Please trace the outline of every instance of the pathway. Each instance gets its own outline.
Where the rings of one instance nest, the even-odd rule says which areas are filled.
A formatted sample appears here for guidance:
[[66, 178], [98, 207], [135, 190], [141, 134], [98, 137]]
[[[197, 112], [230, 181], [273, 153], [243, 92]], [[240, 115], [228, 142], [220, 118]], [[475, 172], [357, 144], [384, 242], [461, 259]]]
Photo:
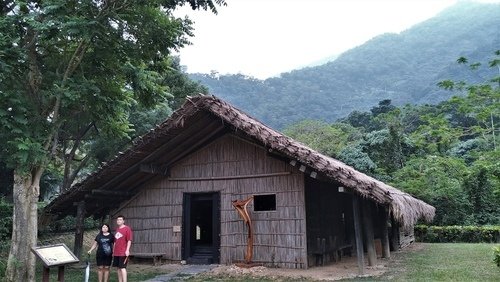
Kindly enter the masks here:
[[144, 281], [145, 282], [157, 282], [174, 281], [178, 281], [186, 279], [199, 274], [202, 273], [207, 272], [218, 266], [219, 265], [187, 265], [187, 266], [180, 269], [167, 274], [157, 276], [155, 278]]

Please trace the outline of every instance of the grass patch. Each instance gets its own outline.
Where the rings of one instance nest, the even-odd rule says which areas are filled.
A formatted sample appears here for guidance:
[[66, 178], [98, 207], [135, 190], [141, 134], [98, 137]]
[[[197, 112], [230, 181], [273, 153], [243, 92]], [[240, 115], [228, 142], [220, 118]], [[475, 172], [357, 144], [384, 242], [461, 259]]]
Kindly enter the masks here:
[[[83, 258], [80, 263], [68, 265], [65, 268], [65, 281], [84, 281], [85, 269], [86, 252], [93, 241], [97, 231], [92, 230], [85, 233], [83, 249], [82, 248]], [[74, 242], [74, 233], [70, 232], [60, 234], [41, 236], [39, 239], [38, 245], [49, 245], [59, 243], [65, 243], [71, 250]], [[128, 281], [142, 281], [150, 279], [162, 274], [166, 274], [164, 270], [136, 270], [137, 268], [131, 263], [128, 268]], [[9, 242], [0, 242], [0, 281], [3, 281], [9, 249]], [[95, 251], [90, 257], [91, 265], [90, 281], [97, 281], [97, 268], [95, 265]], [[42, 281], [43, 264], [37, 259], [36, 268], [36, 276], [35, 281]], [[50, 270], [50, 281], [57, 281], [58, 267], [52, 267]], [[118, 281], [116, 269], [112, 268], [110, 271], [110, 282], [116, 282]]]
[[[85, 273], [85, 268], [81, 268], [76, 266], [67, 266], [65, 269], [65, 281], [84, 281]], [[128, 281], [142, 281], [147, 280], [153, 278], [161, 273], [148, 272], [144, 273], [138, 272], [134, 272], [128, 271]], [[53, 266], [50, 270], [50, 281], [57, 282], [57, 276], [58, 268]], [[42, 264], [37, 264], [36, 278], [35, 281], [42, 281]], [[110, 275], [109, 282], [117, 282], [118, 280], [116, 269], [112, 268], [110, 271]], [[96, 270], [98, 269], [94, 266], [91, 270], [90, 277], [89, 281], [97, 281], [97, 275]]]
[[412, 279], [416, 281], [432, 280], [447, 281], [500, 281], [500, 269], [493, 264], [492, 259], [492, 248], [495, 244], [478, 243], [480, 244], [454, 243], [446, 243], [442, 244], [426, 244], [424, 251], [415, 253], [407, 258], [407, 265], [404, 278]]
[[[81, 268], [74, 266], [67, 266], [65, 270], [65, 281], [84, 281], [85, 273], [85, 268]], [[134, 272], [128, 271], [128, 281], [142, 281], [147, 280], [153, 278], [160, 274], [158, 273], [148, 272], [144, 273], [138, 272]], [[57, 282], [57, 276], [58, 268], [54, 267], [50, 269], [50, 281]], [[117, 282], [118, 280], [116, 269], [112, 268], [110, 271], [110, 275], [109, 282]], [[36, 277], [35, 281], [41, 281], [42, 277], [42, 265], [38, 264], [37, 265]], [[98, 269], [94, 266], [91, 270], [90, 277], [89, 281], [97, 281], [97, 275], [96, 270]]]
[[424, 249], [415, 251], [398, 253], [396, 258], [392, 259], [389, 267], [390, 271], [380, 277], [363, 278], [351, 279], [342, 281], [500, 281], [500, 269], [492, 262], [492, 249], [495, 244], [479, 243], [475, 244], [467, 243], [422, 243]]

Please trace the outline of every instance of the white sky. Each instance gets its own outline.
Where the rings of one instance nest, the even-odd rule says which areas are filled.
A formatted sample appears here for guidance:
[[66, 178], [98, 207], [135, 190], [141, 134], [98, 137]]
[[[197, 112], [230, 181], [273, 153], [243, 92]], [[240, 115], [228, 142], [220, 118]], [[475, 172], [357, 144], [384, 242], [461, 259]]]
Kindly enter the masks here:
[[[360, 45], [377, 35], [388, 32], [400, 32], [416, 24], [434, 16], [445, 8], [455, 4], [456, 0], [306, 0], [226, 0], [227, 6], [218, 8], [218, 16], [208, 12], [185, 9], [179, 10], [177, 16], [187, 14], [194, 22], [194, 36], [191, 40], [193, 44], [180, 50], [181, 65], [187, 66], [187, 72], [192, 73], [196, 72], [207, 73], [215, 69], [221, 74], [240, 73], [263, 79], [306, 66], [317, 61], [333, 55], [337, 55], [353, 47]], [[495, 2], [500, 0], [489, 0]]]

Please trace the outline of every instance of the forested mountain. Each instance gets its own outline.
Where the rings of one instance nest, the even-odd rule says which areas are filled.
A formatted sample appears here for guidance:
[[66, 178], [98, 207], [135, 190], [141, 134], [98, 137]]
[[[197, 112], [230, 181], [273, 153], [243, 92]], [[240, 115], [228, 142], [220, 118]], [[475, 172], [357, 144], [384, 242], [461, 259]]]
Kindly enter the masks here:
[[486, 68], [478, 72], [472, 72], [466, 66], [456, 69], [456, 59], [462, 56], [467, 57], [469, 61], [488, 62], [492, 56], [492, 52], [500, 48], [500, 4], [492, 4], [461, 2], [432, 18], [398, 34], [385, 34], [375, 37], [364, 44], [343, 53], [335, 60], [320, 66], [301, 69], [282, 74], [278, 77], [264, 80], [260, 80], [240, 74], [233, 75], [203, 74], [190, 74], [191, 78], [200, 82], [208, 87], [211, 93], [229, 101], [238, 107], [273, 127], [279, 129], [289, 124], [305, 119], [316, 119], [331, 122], [346, 115], [355, 110], [367, 110], [382, 100], [390, 99], [394, 105], [436, 103], [449, 98], [451, 94], [438, 88], [436, 84], [444, 79], [465, 80], [471, 83], [483, 82], [485, 78], [490, 78], [494, 70]]

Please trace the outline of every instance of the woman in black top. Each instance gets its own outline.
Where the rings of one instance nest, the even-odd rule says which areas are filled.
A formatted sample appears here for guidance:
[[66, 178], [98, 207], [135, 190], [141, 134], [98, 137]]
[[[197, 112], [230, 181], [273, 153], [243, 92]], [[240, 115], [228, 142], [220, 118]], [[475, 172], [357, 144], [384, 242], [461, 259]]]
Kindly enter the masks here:
[[96, 262], [98, 269], [98, 282], [107, 282], [109, 278], [109, 268], [111, 264], [112, 260], [112, 254], [113, 246], [115, 239], [113, 235], [109, 231], [110, 229], [108, 224], [103, 224], [101, 228], [101, 232], [97, 235], [93, 244], [88, 252], [89, 255], [97, 246], [96, 258]]

